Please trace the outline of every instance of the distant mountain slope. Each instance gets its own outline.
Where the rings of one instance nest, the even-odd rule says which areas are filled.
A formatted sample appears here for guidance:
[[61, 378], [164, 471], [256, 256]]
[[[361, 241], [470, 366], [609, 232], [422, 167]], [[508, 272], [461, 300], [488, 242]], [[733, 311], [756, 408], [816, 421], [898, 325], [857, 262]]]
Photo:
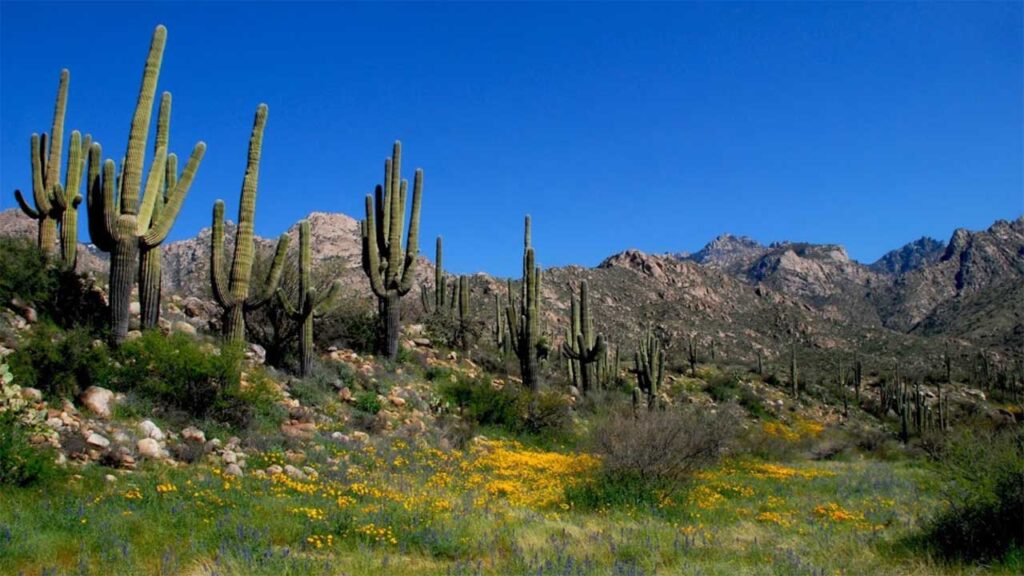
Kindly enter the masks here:
[[902, 274], [938, 262], [946, 251], [946, 244], [938, 240], [928, 237], [923, 237], [913, 242], [909, 243], [898, 249], [888, 252], [868, 267], [879, 273]]

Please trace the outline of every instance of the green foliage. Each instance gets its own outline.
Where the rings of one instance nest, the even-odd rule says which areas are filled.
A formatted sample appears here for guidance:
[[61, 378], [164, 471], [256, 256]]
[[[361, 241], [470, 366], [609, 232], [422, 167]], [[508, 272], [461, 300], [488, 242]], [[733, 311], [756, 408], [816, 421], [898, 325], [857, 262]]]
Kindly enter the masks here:
[[53, 455], [49, 449], [45, 450], [31, 445], [28, 439], [28, 435], [12, 412], [0, 412], [0, 486], [13, 486], [22, 487], [34, 485], [55, 477], [59, 471], [53, 463]]
[[772, 417], [764, 406], [757, 394], [749, 387], [741, 384], [739, 376], [735, 374], [719, 373], [709, 378], [704, 390], [718, 403], [734, 401], [747, 410], [751, 415], [761, 419], [766, 419]]
[[94, 346], [94, 336], [84, 329], [61, 330], [49, 324], [41, 323], [33, 327], [22, 344], [8, 359], [12, 371], [21, 385], [40, 389], [43, 393], [52, 398], [70, 397], [93, 385], [108, 387], [117, 370], [112, 366], [110, 355], [104, 345]]
[[218, 350], [202, 343], [187, 335], [176, 333], [166, 337], [158, 332], [146, 332], [141, 338], [125, 343], [117, 354], [122, 366], [114, 382], [116, 389], [133, 391], [159, 400], [196, 417], [204, 417], [213, 413], [219, 403], [226, 402], [238, 394], [239, 386], [238, 368], [242, 357], [240, 348], [228, 345]]
[[485, 379], [472, 379], [461, 377], [453, 380], [449, 378], [441, 379], [438, 391], [442, 398], [457, 408], [464, 418], [477, 425], [497, 427], [514, 434], [545, 435], [557, 435], [565, 432], [571, 427], [572, 419], [568, 402], [562, 394], [553, 391], [533, 392], [512, 386], [495, 387]]
[[103, 325], [106, 319], [106, 307], [97, 292], [91, 290], [91, 283], [83, 276], [54, 264], [38, 246], [28, 240], [19, 238], [0, 238], [0, 302], [5, 304], [15, 300], [34, 308], [42, 320], [49, 320], [64, 328], [81, 326], [93, 329]]
[[1014, 554], [1019, 556], [1024, 548], [1024, 480], [1024, 431], [1016, 430], [993, 433], [966, 430], [950, 441], [940, 457], [939, 468], [947, 483], [946, 495], [950, 505], [934, 518], [923, 537], [926, 546], [947, 559], [974, 562], [998, 560]]
[[356, 394], [354, 405], [357, 410], [373, 415], [379, 413], [383, 406], [378, 397], [377, 393], [373, 391], [364, 391]]

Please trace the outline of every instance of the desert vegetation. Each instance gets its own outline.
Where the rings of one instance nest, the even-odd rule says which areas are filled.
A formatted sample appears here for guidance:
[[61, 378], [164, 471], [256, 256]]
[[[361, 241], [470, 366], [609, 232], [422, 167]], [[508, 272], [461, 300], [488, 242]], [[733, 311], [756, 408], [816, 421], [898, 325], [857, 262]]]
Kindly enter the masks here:
[[[1024, 361], [1011, 350], [914, 335], [899, 353], [854, 339], [824, 339], [794, 311], [770, 319], [785, 330], [763, 339], [754, 330], [673, 332], [667, 318], [694, 316], [654, 309], [627, 317], [607, 310], [625, 298], [588, 271], [552, 276], [541, 267], [525, 216], [520, 279], [490, 279], [445, 273], [439, 236], [432, 270], [418, 254], [425, 171], [416, 168], [411, 186], [402, 176], [403, 145], [396, 141], [358, 227], [362, 291], [349, 290], [335, 269], [317, 258], [309, 219], [299, 222], [297, 248], [285, 233], [273, 244], [256, 241], [257, 194], [268, 106], [256, 108], [231, 244], [222, 200], [213, 205], [205, 299], [163, 291], [165, 239], [185, 203], [206, 149], [199, 141], [182, 171], [169, 147], [171, 95], [155, 96], [168, 30], [154, 30], [123, 161], [103, 160], [101, 144], [72, 131], [62, 159], [69, 72], [61, 72], [52, 132], [30, 138], [33, 206], [17, 191], [17, 202], [39, 229], [34, 240], [0, 238], [0, 572], [7, 574], [531, 574], [911, 574], [1018, 573], [1024, 569]], [[109, 256], [105, 275], [80, 270], [76, 209], [85, 198], [90, 242]], [[154, 138], [149, 137], [153, 105], [158, 107]], [[404, 297], [418, 285], [421, 301]]]

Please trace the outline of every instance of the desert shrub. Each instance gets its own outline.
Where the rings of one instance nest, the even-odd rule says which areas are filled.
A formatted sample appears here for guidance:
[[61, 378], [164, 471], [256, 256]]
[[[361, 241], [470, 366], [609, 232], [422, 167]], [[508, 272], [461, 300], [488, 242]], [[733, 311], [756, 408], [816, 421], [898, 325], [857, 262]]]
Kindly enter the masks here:
[[684, 483], [696, 472], [714, 463], [724, 452], [738, 425], [734, 407], [726, 406], [714, 412], [690, 406], [647, 412], [642, 411], [635, 417], [630, 413], [621, 412], [614, 414], [594, 429], [590, 442], [593, 452], [601, 457], [605, 478], [614, 481], [633, 481], [644, 487], [671, 491]]
[[496, 427], [511, 433], [539, 436], [550, 436], [562, 434], [570, 429], [572, 422], [572, 414], [568, 400], [563, 394], [553, 391], [530, 392], [514, 385], [496, 387], [484, 378], [473, 379], [457, 376], [453, 379], [449, 376], [440, 380], [438, 392], [443, 400], [456, 408], [461, 416], [475, 426], [485, 426]]
[[1017, 550], [1018, 555], [1024, 546], [1024, 433], [1020, 430], [997, 432], [966, 429], [946, 444], [939, 461], [939, 469], [946, 482], [945, 495], [949, 505], [932, 520], [923, 537], [924, 544], [939, 555], [948, 559], [975, 562], [998, 560]]
[[242, 410], [244, 402], [234, 402], [231, 398], [239, 396], [239, 368], [242, 356], [241, 350], [234, 347], [212, 349], [187, 335], [176, 333], [169, 336], [154, 331], [145, 333], [142, 337], [123, 344], [116, 354], [122, 366], [113, 382], [115, 388], [126, 391], [135, 391], [181, 410], [199, 419], [215, 412], [224, 416], [225, 403]]
[[41, 323], [34, 327], [18, 349], [8, 357], [8, 361], [17, 380], [23, 386], [37, 388], [51, 398], [70, 397], [93, 385], [108, 386], [116, 370], [111, 364], [109, 352], [105, 345], [94, 345], [94, 337], [88, 330], [81, 328], [63, 331], [49, 324]]
[[15, 415], [10, 412], [0, 412], [0, 485], [23, 487], [46, 481], [56, 476], [58, 471], [54, 463], [54, 457], [50, 450], [34, 446], [29, 441], [29, 434], [21, 425]]
[[383, 408], [376, 392], [372, 391], [363, 391], [356, 394], [354, 398], [354, 405], [356, 409], [367, 414], [376, 415]]
[[33, 307], [41, 318], [49, 320], [64, 328], [80, 326], [98, 331], [104, 325], [106, 306], [88, 278], [73, 271], [54, 264], [32, 241], [20, 238], [0, 238], [0, 303], [6, 304], [16, 300]]
[[292, 382], [290, 386], [290, 394], [304, 405], [324, 405], [334, 398], [335, 392], [343, 387], [353, 385], [354, 375], [349, 365], [337, 362], [316, 363], [311, 375], [303, 379]]
[[744, 408], [753, 416], [764, 419], [771, 416], [755, 392], [749, 387], [743, 385], [736, 374], [721, 373], [710, 377], [705, 387], [705, 391], [718, 403], [724, 403], [734, 401]]

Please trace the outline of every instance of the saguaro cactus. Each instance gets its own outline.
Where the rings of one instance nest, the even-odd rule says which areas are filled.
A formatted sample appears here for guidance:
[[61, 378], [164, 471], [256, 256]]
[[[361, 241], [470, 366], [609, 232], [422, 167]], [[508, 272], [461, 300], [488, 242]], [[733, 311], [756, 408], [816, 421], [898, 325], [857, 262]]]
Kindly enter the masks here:
[[691, 376], [692, 377], [696, 378], [697, 374], [696, 368], [697, 362], [697, 354], [695, 338], [692, 334], [688, 339], [688, 362], [690, 366]]
[[90, 147], [91, 139], [87, 134], [84, 145], [77, 131], [72, 132], [64, 187], [59, 183], [65, 114], [70, 75], [67, 69], [61, 71], [51, 133], [32, 134], [30, 141], [30, 154], [32, 174], [32, 192], [34, 207], [27, 202], [20, 190], [15, 190], [15, 199], [24, 213], [37, 221], [37, 245], [49, 255], [58, 251], [58, 224], [60, 229], [60, 255], [64, 265], [73, 269], [77, 255], [77, 208], [83, 199], [79, 191], [81, 184], [85, 153]]
[[446, 310], [447, 288], [446, 279], [443, 268], [443, 241], [441, 235], [436, 238], [435, 252], [436, 251], [435, 261], [434, 282], [433, 293], [432, 298], [425, 286], [421, 286], [421, 300], [424, 310], [427, 314], [441, 314]]
[[300, 364], [300, 375], [306, 377], [312, 372], [314, 350], [313, 337], [313, 319], [320, 317], [332, 308], [336, 297], [340, 290], [340, 281], [335, 281], [323, 297], [318, 297], [317, 291], [312, 285], [310, 276], [311, 258], [310, 225], [307, 220], [301, 220], [299, 231], [299, 275], [298, 300], [294, 308], [281, 288], [276, 289], [279, 300], [287, 315], [293, 320], [301, 324], [299, 344]]
[[657, 404], [657, 394], [663, 382], [664, 370], [664, 356], [660, 342], [652, 330], [648, 329], [647, 333], [640, 341], [634, 357], [634, 372], [637, 378], [637, 388], [646, 394], [648, 409], [653, 410]]
[[494, 325], [492, 331], [492, 335], [494, 342], [496, 348], [501, 351], [503, 357], [507, 357], [510, 352], [510, 339], [508, 335], [504, 310], [501, 295], [497, 293], [494, 296]]
[[[159, 320], [162, 276], [162, 245], [141, 245], [139, 255], [139, 295], [141, 314], [141, 324], [143, 329], [155, 328]], [[168, 152], [166, 164], [163, 189], [157, 192], [154, 199], [150, 224], [159, 219], [170, 199], [169, 192], [173, 191], [177, 181], [177, 155]], [[159, 108], [156, 135], [154, 147], [154, 154], [162, 148], [167, 149], [169, 145], [169, 132], [171, 105], [171, 93], [163, 92]]]
[[266, 305], [275, 294], [279, 285], [289, 239], [287, 234], [280, 235], [272, 264], [262, 288], [256, 295], [250, 296], [250, 282], [255, 252], [254, 231], [255, 206], [258, 183], [263, 134], [269, 110], [265, 104], [260, 104], [257, 109], [249, 144], [247, 166], [242, 186], [233, 258], [229, 276], [225, 274], [224, 251], [224, 202], [218, 199], [214, 205], [213, 216], [211, 282], [215, 299], [224, 310], [223, 332], [227, 341], [236, 343], [245, 341], [245, 311], [254, 310]]
[[401, 322], [400, 303], [403, 296], [409, 292], [414, 280], [417, 256], [423, 176], [422, 168], [415, 171], [410, 221], [404, 254], [401, 245], [401, 238], [404, 227], [408, 182], [401, 179], [401, 142], [395, 141], [391, 158], [386, 160], [384, 184], [376, 187], [374, 195], [367, 195], [365, 201], [366, 218], [361, 224], [363, 255], [363, 268], [370, 281], [372, 291], [378, 299], [380, 326], [379, 352], [391, 359], [397, 358]]
[[[137, 271], [137, 260], [140, 249], [153, 249], [166, 239], [190, 187], [205, 151], [205, 143], [197, 142], [180, 179], [175, 180], [173, 190], [167, 192], [167, 201], [156, 214], [154, 208], [158, 197], [164, 194], [167, 158], [166, 146], [159, 146], [147, 177], [141, 204], [139, 198], [142, 187], [142, 172], [154, 97], [166, 38], [166, 29], [159, 25], [154, 32], [145, 67], [140, 91], [130, 130], [127, 152], [118, 178], [112, 160], [106, 160], [101, 176], [97, 166], [102, 153], [98, 144], [93, 144], [90, 151], [90, 179], [87, 204], [89, 208], [90, 232], [93, 243], [100, 249], [110, 253], [110, 290], [111, 336], [115, 344], [123, 342], [128, 330], [130, 297]], [[115, 186], [119, 186], [119, 193], [115, 194]]]
[[512, 347], [519, 360], [521, 376], [524, 386], [535, 392], [539, 387], [539, 376], [538, 372], [540, 352], [539, 341], [541, 332], [540, 319], [540, 298], [541, 270], [535, 263], [535, 254], [531, 244], [531, 225], [530, 216], [525, 217], [523, 273], [518, 300], [513, 298], [510, 285], [509, 304], [506, 308], [506, 313]]
[[570, 359], [577, 362], [576, 366], [579, 376], [579, 380], [582, 385], [581, 392], [585, 395], [589, 392], [598, 380], [594, 365], [605, 353], [605, 344], [603, 335], [595, 335], [592, 318], [590, 314], [588, 284], [585, 280], [580, 283], [580, 295], [578, 307], [574, 296], [571, 300], [572, 320], [571, 331], [571, 339], [563, 344], [563, 353]]

